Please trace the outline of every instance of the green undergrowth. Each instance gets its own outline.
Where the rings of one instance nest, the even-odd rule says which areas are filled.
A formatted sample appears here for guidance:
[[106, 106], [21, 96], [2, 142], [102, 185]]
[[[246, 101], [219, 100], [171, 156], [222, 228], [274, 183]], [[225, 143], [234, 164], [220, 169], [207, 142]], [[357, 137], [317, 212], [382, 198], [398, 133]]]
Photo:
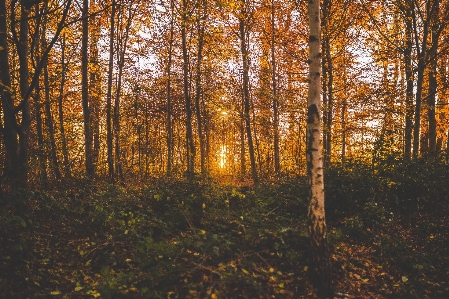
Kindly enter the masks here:
[[[313, 298], [313, 290], [308, 280], [307, 199], [307, 178], [297, 177], [262, 183], [258, 187], [221, 185], [210, 179], [187, 180], [162, 178], [137, 186], [115, 186], [99, 182], [80, 180], [47, 192], [18, 192], [2, 202], [5, 207], [0, 216], [0, 298]], [[444, 165], [430, 167], [426, 161], [397, 164], [393, 170], [381, 164], [373, 166], [349, 162], [345, 167], [334, 167], [326, 171], [326, 194], [328, 226], [334, 284], [337, 291], [358, 298], [447, 298], [449, 287], [446, 282], [449, 266], [448, 201], [449, 177]]]

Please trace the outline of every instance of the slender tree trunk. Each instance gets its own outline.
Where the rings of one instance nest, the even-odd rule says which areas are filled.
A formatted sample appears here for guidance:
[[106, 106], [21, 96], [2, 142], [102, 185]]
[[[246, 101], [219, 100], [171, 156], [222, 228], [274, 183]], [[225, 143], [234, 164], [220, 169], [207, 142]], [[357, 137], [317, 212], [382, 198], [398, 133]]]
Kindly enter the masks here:
[[321, 85], [320, 79], [321, 63], [320, 38], [321, 34], [320, 17], [320, 0], [309, 0], [309, 4], [308, 8], [310, 33], [309, 42], [309, 90], [308, 94], [307, 149], [307, 162], [311, 194], [308, 213], [308, 217], [309, 233], [311, 242], [312, 264], [312, 282], [318, 290], [318, 294], [319, 298], [333, 298], [331, 287], [330, 270], [330, 262], [326, 232], [324, 192], [323, 159], [321, 147], [321, 122], [320, 117], [321, 101], [320, 97]]
[[412, 17], [413, 25], [415, 36], [415, 42], [418, 60], [418, 69], [416, 90], [415, 109], [414, 125], [413, 138], [413, 159], [417, 159], [419, 154], [420, 133], [421, 121], [421, 114], [422, 96], [425, 67], [426, 66], [425, 61], [427, 54], [428, 27], [428, 21], [424, 22], [422, 46], [418, 38], [417, 25], [417, 18], [415, 12], [413, 4], [411, 8], [412, 13]]
[[64, 163], [64, 172], [66, 177], [69, 178], [71, 177], [69, 157], [67, 146], [67, 141], [65, 133], [64, 120], [63, 108], [64, 90], [64, 85], [66, 80], [66, 76], [65, 47], [65, 42], [66, 40], [65, 35], [62, 37], [61, 52], [61, 80], [59, 88], [58, 106], [59, 120], [59, 124], [61, 136], [62, 144], [62, 148]]
[[182, 14], [181, 35], [182, 41], [183, 63], [183, 73], [184, 95], [185, 100], [186, 120], [186, 129], [187, 167], [187, 176], [192, 177], [194, 173], [195, 169], [194, 165], [195, 161], [195, 148], [193, 138], [192, 125], [192, 121], [191, 100], [189, 90], [189, 62], [187, 48], [187, 38], [186, 34], [187, 18], [187, 0], [182, 0]]
[[40, 180], [44, 188], [44, 189], [48, 188], [48, 177], [46, 163], [47, 158], [46, 157], [44, 147], [43, 128], [42, 123], [42, 119], [40, 101], [40, 88], [39, 83], [36, 87], [34, 102], [35, 110], [36, 126], [37, 138], [38, 150], [38, 154], [40, 169], [40, 173], [41, 175]]
[[[90, 35], [91, 37], [90, 45], [89, 62], [89, 105], [91, 112], [91, 124], [90, 124], [93, 141], [93, 149], [92, 156], [94, 169], [95, 173], [99, 163], [100, 147], [100, 111], [101, 87], [101, 73], [99, 61], [99, 54], [98, 43], [99, 43], [102, 26], [97, 15], [92, 15], [89, 19], [91, 31]], [[90, 0], [90, 11], [96, 11], [96, 5], [95, 0]]]
[[115, 21], [116, 3], [117, 2], [113, 1], [111, 7], [110, 25], [109, 46], [109, 51], [108, 74], [108, 80], [106, 100], [106, 112], [107, 146], [107, 153], [108, 175], [111, 182], [115, 181], [114, 167], [113, 150], [113, 142], [112, 119], [112, 91], [113, 79], [114, 57], [114, 47], [115, 25]]
[[[239, 20], [240, 48], [242, 57], [243, 79], [243, 93], [244, 113], [243, 115], [244, 119], [250, 158], [252, 177], [255, 185], [257, 185], [259, 181], [256, 165], [254, 147], [252, 137], [250, 115], [249, 83], [249, 73], [248, 56], [246, 40], [246, 26], [244, 16], [245, 18], [245, 8], [243, 8], [242, 13]], [[246, 0], [242, 0], [242, 4], [246, 6]]]
[[120, 121], [120, 102], [122, 83], [123, 70], [125, 61], [125, 57], [129, 35], [129, 31], [132, 23], [132, 20], [135, 14], [135, 9], [130, 5], [128, 12], [128, 16], [127, 23], [124, 29], [122, 31], [119, 26], [119, 33], [125, 34], [119, 38], [118, 46], [117, 50], [118, 60], [118, 68], [117, 83], [115, 99], [114, 104], [114, 122], [115, 144], [115, 152], [116, 164], [115, 166], [117, 174], [122, 181], [124, 179], [123, 174], [121, 151], [120, 135], [121, 130]]
[[[40, 174], [39, 181], [43, 186], [44, 190], [48, 188], [48, 182], [47, 163], [47, 159], [45, 151], [45, 147], [43, 133], [42, 117], [41, 106], [41, 96], [40, 81], [36, 85], [34, 101], [35, 114], [36, 126], [37, 142], [38, 152], [38, 158], [40, 169]], [[31, 52], [34, 53], [34, 68], [40, 59], [38, 48], [40, 44], [41, 31], [39, 30], [41, 19], [40, 16], [36, 21], [34, 37], [34, 41], [31, 46]], [[39, 4], [35, 4], [35, 10], [39, 12]]]
[[324, 111], [323, 116], [324, 130], [323, 134], [324, 156], [324, 163], [325, 169], [331, 165], [331, 150], [332, 128], [332, 121], [333, 115], [332, 111], [333, 107], [333, 64], [331, 55], [328, 17], [331, 7], [331, 2], [328, 0], [323, 0], [323, 18], [322, 23], [324, 28], [322, 48], [324, 53], [322, 69], [323, 73], [323, 101]]
[[167, 84], [166, 88], [167, 92], [167, 114], [166, 119], [167, 141], [166, 139], [167, 147], [167, 169], [166, 171], [168, 176], [171, 176], [172, 171], [173, 157], [173, 141], [172, 118], [172, 114], [171, 91], [171, 72], [173, 45], [174, 23], [173, 0], [170, 0], [170, 11], [171, 15], [170, 22], [170, 31], [168, 55], [167, 72]]
[[[20, 69], [19, 71], [20, 83], [20, 92], [22, 100], [28, 98], [27, 94], [29, 90], [29, 74], [28, 63], [29, 45], [28, 40], [29, 34], [28, 11], [22, 3], [21, 8], [20, 31], [18, 48]], [[26, 101], [23, 106], [22, 111], [22, 118], [19, 136], [19, 169], [21, 185], [26, 189], [28, 178], [28, 147], [30, 127], [31, 120], [30, 119], [30, 108], [29, 101]]]
[[91, 119], [89, 105], [89, 96], [88, 71], [88, 67], [89, 25], [89, 4], [88, 0], [83, 0], [82, 25], [82, 62], [81, 60], [82, 68], [82, 102], [84, 121], [85, 149], [85, 161], [86, 175], [90, 177], [94, 176], [93, 154], [92, 149]]
[[[49, 78], [48, 69], [48, 57], [45, 57], [44, 68], [43, 66], [44, 82], [45, 102], [46, 124], [49, 136], [50, 144], [50, 159], [52, 168], [56, 179], [59, 180], [61, 179], [61, 173], [59, 169], [59, 164], [57, 158], [57, 150], [54, 131], [54, 123], [51, 111], [50, 94]], [[42, 41], [44, 49], [47, 48], [46, 36], [44, 33]]]
[[414, 79], [413, 75], [412, 54], [412, 22], [411, 20], [412, 16], [410, 7], [405, 7], [406, 19], [405, 18], [406, 25], [406, 43], [404, 51], [405, 65], [406, 91], [406, 104], [405, 127], [405, 143], [404, 156], [407, 161], [410, 160], [412, 151], [412, 143], [413, 121], [413, 99]]
[[275, 14], [275, 9], [274, 0], [271, 0], [271, 50], [272, 72], [272, 85], [273, 107], [273, 135], [274, 157], [274, 166], [275, 174], [278, 175], [280, 174], [280, 161], [279, 138], [279, 116], [278, 107], [279, 105], [277, 87], [277, 78], [276, 74], [277, 70], [275, 51], [275, 21], [276, 23]]
[[345, 97], [344, 97], [341, 110], [341, 114], [342, 132], [342, 139], [341, 144], [342, 142], [341, 155], [341, 162], [342, 166], [344, 166], [346, 161], [346, 136], [347, 138], [346, 131], [346, 119], [347, 101]]
[[2, 94], [1, 98], [2, 102], [4, 127], [3, 132], [4, 141], [6, 152], [7, 163], [6, 176], [10, 181], [11, 186], [13, 190], [17, 190], [20, 186], [19, 158], [17, 154], [19, 145], [18, 144], [17, 134], [19, 129], [16, 120], [15, 114], [13, 110], [14, 102], [11, 92], [11, 88], [10, 69], [8, 53], [9, 53], [7, 19], [6, 0], [0, 0], [0, 75], [1, 85], [6, 87], [2, 89]]
[[8, 55], [9, 51], [8, 39], [7, 20], [6, 0], [0, 0], [0, 75], [1, 85], [5, 87], [2, 90], [1, 98], [2, 102], [4, 127], [3, 128], [3, 134], [7, 160], [5, 177], [9, 179], [12, 189], [15, 190], [20, 187], [19, 174], [19, 163], [17, 153], [18, 148], [17, 131], [18, 128], [16, 122], [15, 114], [13, 110], [14, 102], [11, 92], [10, 71], [9, 59]]
[[437, 152], [436, 147], [437, 132], [436, 131], [436, 117], [435, 110], [437, 87], [438, 86], [437, 79], [438, 53], [440, 31], [439, 30], [439, 0], [434, 0], [432, 3], [431, 24], [432, 22], [431, 31], [432, 45], [429, 53], [430, 55], [429, 85], [429, 94], [427, 98], [429, 129], [429, 155], [432, 157], [436, 156]]
[[197, 122], [199, 141], [200, 152], [200, 156], [201, 174], [204, 175], [205, 173], [205, 154], [203, 128], [203, 123], [202, 119], [201, 110], [200, 100], [202, 92], [201, 71], [202, 56], [204, 36], [204, 24], [202, 24], [200, 20], [201, 16], [198, 16], [198, 27], [199, 25], [198, 34], [198, 50], [197, 55], [196, 76], [196, 80], [195, 84], [196, 86], [195, 103], [195, 107]]

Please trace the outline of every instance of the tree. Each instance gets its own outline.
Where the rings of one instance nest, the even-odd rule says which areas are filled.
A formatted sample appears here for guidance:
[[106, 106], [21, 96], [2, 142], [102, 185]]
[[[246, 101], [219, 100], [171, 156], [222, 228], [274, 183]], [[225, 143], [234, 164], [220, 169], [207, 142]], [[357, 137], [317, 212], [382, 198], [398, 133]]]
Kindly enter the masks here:
[[243, 119], [246, 132], [248, 147], [250, 158], [252, 177], [255, 184], [258, 184], [258, 177], [256, 165], [253, 141], [251, 129], [250, 110], [250, 102], [249, 79], [249, 54], [247, 48], [247, 36], [249, 12], [249, 6], [245, 0], [241, 0], [240, 5], [241, 5], [239, 17], [239, 30], [240, 48], [242, 61], [243, 83]]
[[114, 57], [114, 42], [115, 22], [116, 2], [113, 0], [111, 7], [110, 21], [109, 42], [109, 51], [108, 74], [106, 102], [106, 113], [107, 135], [107, 157], [108, 171], [109, 179], [114, 183], [115, 177], [114, 170], [113, 147], [112, 117], [112, 91], [113, 79]]
[[[3, 132], [7, 161], [7, 172], [12, 189], [27, 188], [28, 178], [28, 145], [30, 126], [30, 114], [29, 99], [38, 82], [40, 73], [44, 65], [48, 54], [57, 40], [64, 26], [65, 22], [72, 0], [68, 0], [65, 5], [62, 15], [52, 39], [42, 54], [41, 58], [35, 69], [34, 73], [30, 79], [28, 67], [28, 61], [30, 53], [28, 40], [29, 28], [29, 11], [34, 3], [30, 6], [30, 1], [22, 1], [20, 5], [21, 17], [19, 22], [20, 32], [17, 36], [15, 9], [13, 8], [10, 18], [11, 30], [16, 46], [19, 59], [20, 69], [20, 79], [19, 77], [20, 92], [16, 94], [11, 84], [9, 55], [11, 50], [8, 44], [8, 14], [6, 8], [6, 0], [0, 0], [0, 84], [2, 88], [1, 98], [2, 102], [4, 123], [3, 128]], [[16, 105], [15, 98], [19, 98]]]
[[183, 82], [185, 105], [186, 123], [186, 146], [187, 150], [186, 155], [187, 165], [187, 169], [186, 173], [189, 178], [194, 174], [195, 168], [195, 147], [193, 138], [192, 123], [192, 118], [191, 99], [189, 87], [189, 58], [187, 46], [187, 31], [188, 18], [191, 13], [186, 0], [182, 0], [181, 15], [181, 32], [182, 44], [183, 66]]
[[83, 0], [82, 19], [82, 64], [82, 83], [81, 81], [82, 89], [82, 103], [84, 120], [85, 152], [85, 160], [86, 176], [93, 176], [95, 172], [93, 161], [92, 137], [91, 118], [91, 112], [89, 106], [88, 62], [89, 31], [89, 0]]
[[320, 49], [321, 45], [320, 38], [321, 34], [320, 11], [320, 0], [310, 0], [308, 8], [310, 35], [309, 33], [309, 79], [307, 133], [308, 133], [307, 148], [307, 159], [310, 188], [310, 199], [308, 213], [308, 223], [311, 246], [310, 251], [312, 255], [312, 281], [318, 289], [318, 296], [321, 298], [333, 298], [331, 287], [330, 270], [330, 264], [326, 232], [326, 220], [325, 222], [323, 160], [321, 144], [321, 120], [320, 116], [321, 102], [321, 53]]

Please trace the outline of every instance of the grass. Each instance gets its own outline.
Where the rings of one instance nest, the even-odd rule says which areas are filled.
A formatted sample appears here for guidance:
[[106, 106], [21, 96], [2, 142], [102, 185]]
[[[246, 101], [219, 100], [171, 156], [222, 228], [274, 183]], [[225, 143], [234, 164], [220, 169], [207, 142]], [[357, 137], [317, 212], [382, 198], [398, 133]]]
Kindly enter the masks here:
[[[22, 192], [11, 197], [0, 219], [0, 298], [314, 298], [314, 291], [308, 279], [309, 258], [306, 221], [307, 201], [307, 184], [302, 177], [263, 184], [256, 188], [220, 184], [211, 180], [188, 181], [159, 179], [142, 186], [125, 188], [102, 183], [74, 182], [48, 192]], [[404, 198], [404, 188], [411, 185], [407, 177], [400, 180], [393, 176], [381, 176], [358, 169], [334, 169], [327, 173], [328, 231], [333, 269], [333, 283], [337, 292], [349, 298], [449, 298], [449, 241], [446, 193], [444, 187], [432, 182], [423, 182], [426, 186], [434, 184], [440, 189], [430, 192], [431, 196], [442, 194], [441, 198], [411, 198]], [[15, 215], [16, 202], [25, 202], [29, 209], [20, 217]], [[439, 180], [447, 180], [447, 174], [442, 170]]]

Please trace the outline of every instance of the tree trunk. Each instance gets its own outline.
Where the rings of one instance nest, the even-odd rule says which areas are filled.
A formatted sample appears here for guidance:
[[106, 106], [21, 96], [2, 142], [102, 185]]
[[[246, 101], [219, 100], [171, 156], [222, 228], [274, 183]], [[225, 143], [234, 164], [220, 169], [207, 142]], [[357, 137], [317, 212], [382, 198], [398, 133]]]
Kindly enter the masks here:
[[414, 79], [413, 75], [412, 54], [412, 22], [411, 20], [412, 16], [410, 7], [405, 7], [406, 20], [405, 18], [406, 26], [406, 42], [404, 51], [405, 67], [406, 89], [406, 104], [405, 127], [405, 143], [404, 156], [407, 161], [411, 158], [413, 122], [413, 99]]
[[[93, 147], [92, 158], [95, 173], [98, 167], [100, 151], [100, 115], [101, 85], [101, 71], [99, 61], [99, 54], [98, 43], [99, 43], [102, 26], [97, 15], [92, 15], [89, 20], [90, 24], [91, 32], [89, 67], [89, 93], [90, 97], [89, 101], [89, 105], [91, 112], [91, 131], [93, 139]], [[96, 11], [96, 5], [95, 0], [90, 0], [90, 11]]]
[[322, 22], [324, 29], [322, 46], [324, 54], [322, 69], [323, 69], [323, 101], [324, 111], [323, 116], [324, 130], [323, 134], [324, 156], [324, 167], [327, 168], [331, 166], [331, 154], [332, 146], [331, 148], [332, 132], [332, 121], [333, 115], [332, 111], [333, 107], [333, 64], [331, 55], [328, 17], [331, 7], [331, 2], [328, 0], [324, 0], [323, 5], [323, 18]]
[[427, 98], [429, 129], [429, 156], [435, 157], [437, 153], [436, 148], [436, 141], [437, 137], [436, 126], [436, 117], [435, 110], [437, 87], [438, 86], [437, 79], [438, 53], [440, 31], [439, 20], [439, 0], [432, 1], [431, 18], [431, 31], [432, 45], [429, 53], [430, 57], [429, 84], [429, 93]]
[[172, 114], [171, 91], [171, 72], [173, 45], [174, 23], [173, 0], [170, 0], [170, 11], [171, 15], [170, 22], [170, 31], [168, 55], [167, 72], [167, 84], [166, 88], [167, 92], [167, 114], [166, 119], [167, 141], [166, 139], [167, 147], [167, 168], [166, 170], [167, 176], [171, 176], [172, 171], [173, 157], [173, 141], [172, 118]]
[[422, 46], [418, 38], [417, 25], [417, 18], [415, 12], [413, 4], [411, 8], [413, 25], [415, 36], [415, 44], [417, 53], [418, 61], [418, 69], [416, 91], [414, 128], [413, 135], [413, 159], [417, 159], [419, 155], [420, 132], [421, 126], [421, 116], [422, 94], [424, 77], [425, 69], [425, 59], [427, 55], [428, 26], [429, 22], [428, 21], [424, 22]]
[[84, 121], [85, 149], [85, 161], [86, 175], [90, 177], [94, 176], [93, 154], [92, 149], [91, 119], [90, 111], [89, 106], [89, 96], [88, 71], [88, 67], [89, 25], [89, 4], [88, 0], [83, 0], [82, 23], [82, 62], [81, 60], [82, 68], [82, 102]]
[[183, 63], [183, 74], [184, 96], [185, 100], [186, 122], [186, 129], [187, 167], [187, 177], [192, 177], [194, 173], [195, 153], [195, 148], [193, 138], [192, 125], [192, 121], [191, 100], [189, 90], [189, 62], [187, 48], [186, 26], [187, 26], [187, 0], [182, 0], [182, 14], [181, 35], [182, 41]]
[[36, 91], [34, 100], [36, 124], [37, 139], [38, 151], [38, 156], [40, 168], [40, 181], [45, 189], [48, 188], [48, 177], [46, 165], [46, 157], [44, 147], [43, 129], [42, 124], [42, 120], [40, 104], [40, 89], [39, 84], [36, 87]]
[[275, 45], [275, 11], [274, 0], [271, 0], [271, 50], [272, 72], [272, 85], [273, 107], [273, 130], [274, 162], [274, 166], [275, 174], [278, 175], [280, 174], [280, 162], [279, 139], [279, 118], [278, 105], [279, 107], [277, 88], [277, 78], [276, 74], [277, 70], [276, 66]]
[[244, 123], [243, 112], [242, 113], [241, 119], [239, 127], [240, 131], [240, 170], [242, 178], [243, 179], [246, 174], [246, 162], [245, 143], [245, 127]]
[[112, 113], [112, 91], [113, 79], [114, 57], [114, 42], [115, 22], [116, 2], [113, 0], [111, 8], [110, 24], [109, 47], [109, 51], [108, 74], [108, 80], [106, 100], [106, 109], [107, 143], [107, 156], [108, 172], [109, 180], [113, 183], [115, 180], [114, 170], [113, 147], [113, 142], [112, 121], [111, 117]]
[[[43, 66], [44, 80], [45, 102], [46, 124], [49, 136], [50, 144], [50, 158], [51, 164], [56, 181], [61, 179], [61, 173], [59, 169], [59, 164], [57, 158], [57, 149], [55, 139], [54, 128], [54, 124], [52, 115], [51, 111], [50, 94], [49, 78], [48, 69], [48, 57], [45, 57], [44, 68]], [[44, 32], [42, 41], [44, 49], [47, 48], [46, 36]]]
[[[40, 169], [40, 175], [38, 180], [42, 185], [44, 189], [48, 189], [48, 176], [46, 164], [47, 164], [47, 159], [45, 151], [45, 147], [43, 133], [42, 117], [41, 106], [40, 82], [37, 82], [34, 100], [35, 115], [36, 125], [37, 143], [38, 151], [38, 158]], [[31, 46], [31, 53], [34, 49], [34, 67], [40, 60], [38, 48], [40, 42], [41, 32], [39, 28], [41, 20], [39, 17], [35, 26], [34, 41]], [[34, 10], [39, 11], [39, 6], [37, 3]]]
[[[249, 85], [249, 74], [248, 55], [246, 41], [246, 33], [245, 12], [245, 6], [243, 8], [239, 20], [240, 46], [241, 53], [242, 57], [243, 79], [243, 96], [244, 112], [243, 116], [245, 124], [245, 128], [247, 137], [248, 147], [250, 158], [251, 167], [253, 182], [257, 185], [259, 181], [256, 167], [254, 147], [252, 137], [250, 115]], [[243, 7], [244, 6], [246, 5], [246, 0], [242, 0]]]
[[[19, 54], [19, 60], [20, 68], [19, 72], [20, 82], [20, 92], [22, 100], [28, 98], [27, 94], [29, 90], [29, 71], [28, 58], [29, 50], [28, 37], [29, 33], [28, 14], [28, 9], [26, 9], [24, 5], [21, 5], [20, 31], [19, 38], [19, 43], [17, 46]], [[30, 127], [30, 108], [29, 101], [26, 101], [22, 108], [22, 119], [19, 131], [19, 152], [18, 150], [19, 166], [20, 180], [22, 187], [26, 189], [28, 177], [28, 147]]]
[[128, 12], [128, 17], [126, 26], [123, 30], [120, 25], [118, 32], [125, 34], [119, 37], [119, 42], [117, 43], [118, 67], [117, 84], [114, 105], [114, 122], [115, 144], [115, 152], [116, 164], [115, 166], [117, 175], [123, 180], [123, 172], [121, 152], [120, 135], [121, 128], [120, 123], [120, 101], [122, 84], [123, 70], [125, 61], [125, 57], [129, 35], [129, 31], [132, 23], [132, 20], [135, 14], [136, 7], [130, 6]]
[[[196, 86], [195, 103], [195, 107], [197, 122], [199, 141], [200, 152], [200, 156], [201, 174], [204, 175], [205, 173], [205, 153], [203, 129], [203, 123], [202, 119], [201, 110], [200, 100], [202, 92], [201, 73], [202, 53], [203, 49], [204, 33], [204, 24], [201, 19], [204, 16], [198, 15], [198, 50], [197, 55], [196, 76], [196, 80], [195, 84]], [[206, 4], [204, 1], [202, 5]]]
[[312, 257], [311, 271], [312, 273], [312, 282], [318, 290], [318, 294], [319, 298], [333, 298], [331, 287], [330, 270], [330, 263], [326, 231], [324, 192], [323, 159], [321, 145], [321, 124], [320, 117], [321, 101], [320, 97], [321, 85], [321, 80], [320, 75], [321, 67], [320, 38], [321, 34], [320, 17], [320, 0], [309, 0], [309, 7], [308, 5], [310, 35], [309, 40], [309, 80], [308, 103], [307, 139], [307, 161], [310, 186], [310, 200], [308, 214], [308, 223], [311, 246], [310, 250]]
[[69, 160], [69, 156], [67, 148], [67, 141], [65, 133], [64, 122], [63, 106], [64, 92], [64, 86], [66, 78], [65, 53], [65, 39], [66, 41], [65, 34], [62, 38], [61, 51], [61, 80], [59, 88], [58, 106], [59, 122], [62, 144], [62, 148], [64, 163], [64, 172], [66, 177], [69, 178], [71, 177], [70, 165]]

